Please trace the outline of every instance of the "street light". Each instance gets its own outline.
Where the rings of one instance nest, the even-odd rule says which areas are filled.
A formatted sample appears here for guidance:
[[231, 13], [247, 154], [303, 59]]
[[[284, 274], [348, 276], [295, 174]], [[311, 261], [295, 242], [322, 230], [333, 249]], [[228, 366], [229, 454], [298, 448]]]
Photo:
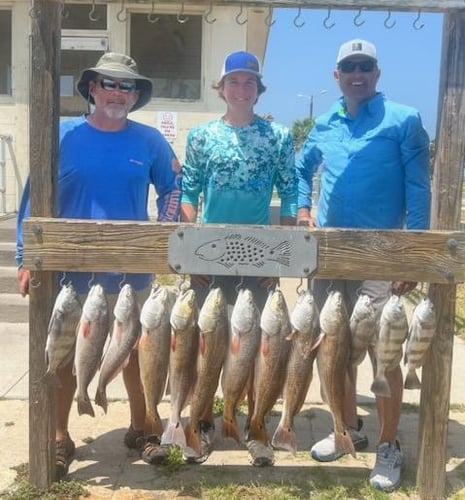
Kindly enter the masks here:
[[[304, 98], [309, 100], [309, 115], [310, 119], [313, 119], [314, 98], [314, 94], [309, 95], [305, 94], [297, 94], [297, 97]], [[327, 89], [323, 89], [319, 91], [319, 94], [323, 95], [323, 94], [327, 93]]]

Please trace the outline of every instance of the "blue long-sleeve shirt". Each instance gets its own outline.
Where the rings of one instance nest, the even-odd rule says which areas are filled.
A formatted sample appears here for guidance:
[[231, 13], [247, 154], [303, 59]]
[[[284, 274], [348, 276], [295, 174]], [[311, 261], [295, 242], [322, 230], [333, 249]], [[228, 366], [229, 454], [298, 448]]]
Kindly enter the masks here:
[[382, 229], [425, 229], [429, 227], [430, 208], [429, 139], [416, 109], [387, 100], [380, 92], [373, 97], [360, 106], [355, 117], [348, 116], [342, 98], [333, 105], [330, 110], [318, 118], [303, 147], [296, 164], [299, 176], [299, 192], [298, 207], [312, 208], [311, 196], [314, 176], [319, 169], [321, 175], [319, 195], [315, 221], [319, 227], [365, 228]]
[[[58, 180], [58, 205], [57, 216], [64, 218], [128, 220], [148, 220], [147, 206], [150, 185], [154, 185], [157, 195], [158, 221], [178, 221], [180, 198], [180, 166], [169, 144], [158, 130], [143, 124], [129, 120], [125, 129], [118, 131], [101, 131], [88, 124], [85, 116], [75, 118], [64, 120], [60, 123], [60, 134]], [[66, 274], [66, 282], [71, 281], [79, 293], [87, 293], [91, 281], [100, 283], [108, 294], [118, 292], [123, 281], [129, 283], [137, 290], [145, 288], [153, 277], [149, 274], [135, 274], [70, 272]], [[29, 215], [29, 182], [27, 182], [23, 194], [17, 220], [17, 240], [16, 263], [21, 266], [23, 255], [23, 241], [22, 220]]]
[[256, 116], [249, 125], [241, 127], [229, 125], [222, 119], [216, 119], [191, 130], [188, 136], [186, 150], [186, 160], [183, 166], [183, 178], [182, 201], [197, 207], [200, 193], [204, 195], [204, 205], [202, 213], [202, 223], [270, 224], [269, 208], [274, 186], [281, 200], [280, 215], [295, 217], [297, 202], [297, 183], [292, 136], [287, 128]]

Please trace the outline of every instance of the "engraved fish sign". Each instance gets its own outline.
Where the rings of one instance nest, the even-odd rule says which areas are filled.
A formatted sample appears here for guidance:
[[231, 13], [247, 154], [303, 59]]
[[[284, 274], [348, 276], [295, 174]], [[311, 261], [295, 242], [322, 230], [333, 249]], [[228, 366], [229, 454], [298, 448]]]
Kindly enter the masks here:
[[195, 254], [203, 260], [208, 261], [215, 262], [227, 268], [230, 268], [237, 265], [251, 265], [261, 269], [267, 261], [274, 261], [284, 266], [290, 266], [290, 260], [291, 250], [289, 241], [285, 240], [274, 246], [272, 246], [254, 236], [244, 236], [240, 234], [232, 233], [224, 237], [212, 240], [203, 244], [195, 250]]

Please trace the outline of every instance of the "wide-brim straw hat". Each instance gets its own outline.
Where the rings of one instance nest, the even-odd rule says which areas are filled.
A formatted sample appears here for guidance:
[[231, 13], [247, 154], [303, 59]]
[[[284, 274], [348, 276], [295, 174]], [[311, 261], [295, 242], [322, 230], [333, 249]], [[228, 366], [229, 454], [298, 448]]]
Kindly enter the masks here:
[[112, 78], [125, 79], [134, 80], [139, 94], [138, 99], [130, 111], [134, 111], [142, 107], [149, 102], [152, 96], [152, 90], [153, 86], [150, 78], [140, 75], [138, 71], [137, 65], [133, 58], [124, 54], [109, 52], [103, 55], [94, 67], [83, 70], [77, 84], [77, 89], [80, 94], [87, 101], [95, 105], [93, 97], [89, 93], [89, 82], [95, 79], [98, 74]]

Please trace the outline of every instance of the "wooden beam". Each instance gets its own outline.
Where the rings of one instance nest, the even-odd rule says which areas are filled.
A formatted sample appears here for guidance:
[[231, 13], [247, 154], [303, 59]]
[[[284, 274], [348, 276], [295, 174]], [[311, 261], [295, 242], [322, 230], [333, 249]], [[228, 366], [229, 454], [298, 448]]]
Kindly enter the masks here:
[[[459, 228], [462, 192], [462, 181], [465, 139], [463, 128], [465, 121], [465, 12], [458, 13], [446, 15], [444, 20], [442, 48], [438, 122], [433, 183], [433, 212], [432, 227], [444, 230]], [[428, 351], [425, 365], [422, 371], [422, 376], [417, 483], [419, 496], [423, 499], [445, 498], [447, 451], [447, 441], [454, 329], [456, 286], [434, 285], [429, 292], [436, 308], [438, 321], [436, 334]]]
[[[24, 221], [24, 266], [30, 270], [93, 271], [119, 271], [131, 273], [152, 272], [160, 274], [174, 273], [168, 264], [168, 237], [181, 226], [175, 223], [159, 223], [124, 221], [97, 221], [66, 219], [29, 218]], [[336, 229], [308, 229], [296, 227], [291, 230], [309, 232], [318, 240], [318, 277], [331, 278], [397, 280], [421, 281], [435, 283], [456, 283], [465, 281], [465, 233], [457, 231], [387, 231]], [[205, 242], [214, 239], [215, 224], [200, 226], [205, 235]], [[270, 228], [289, 231], [289, 227], [263, 226], [263, 232]], [[245, 226], [231, 226], [231, 232], [244, 230]]]
[[[59, 69], [61, 17], [60, 0], [34, 0], [34, 8], [31, 12], [31, 69], [30, 96], [30, 162], [31, 214], [38, 216], [52, 216], [54, 212], [55, 178], [58, 144], [59, 96]], [[54, 388], [42, 382], [46, 367], [44, 356], [48, 324], [55, 292], [52, 272], [40, 272], [38, 278], [41, 284], [40, 289], [30, 288], [29, 319], [29, 472], [30, 482], [40, 489], [48, 488], [55, 477], [55, 419]]]

